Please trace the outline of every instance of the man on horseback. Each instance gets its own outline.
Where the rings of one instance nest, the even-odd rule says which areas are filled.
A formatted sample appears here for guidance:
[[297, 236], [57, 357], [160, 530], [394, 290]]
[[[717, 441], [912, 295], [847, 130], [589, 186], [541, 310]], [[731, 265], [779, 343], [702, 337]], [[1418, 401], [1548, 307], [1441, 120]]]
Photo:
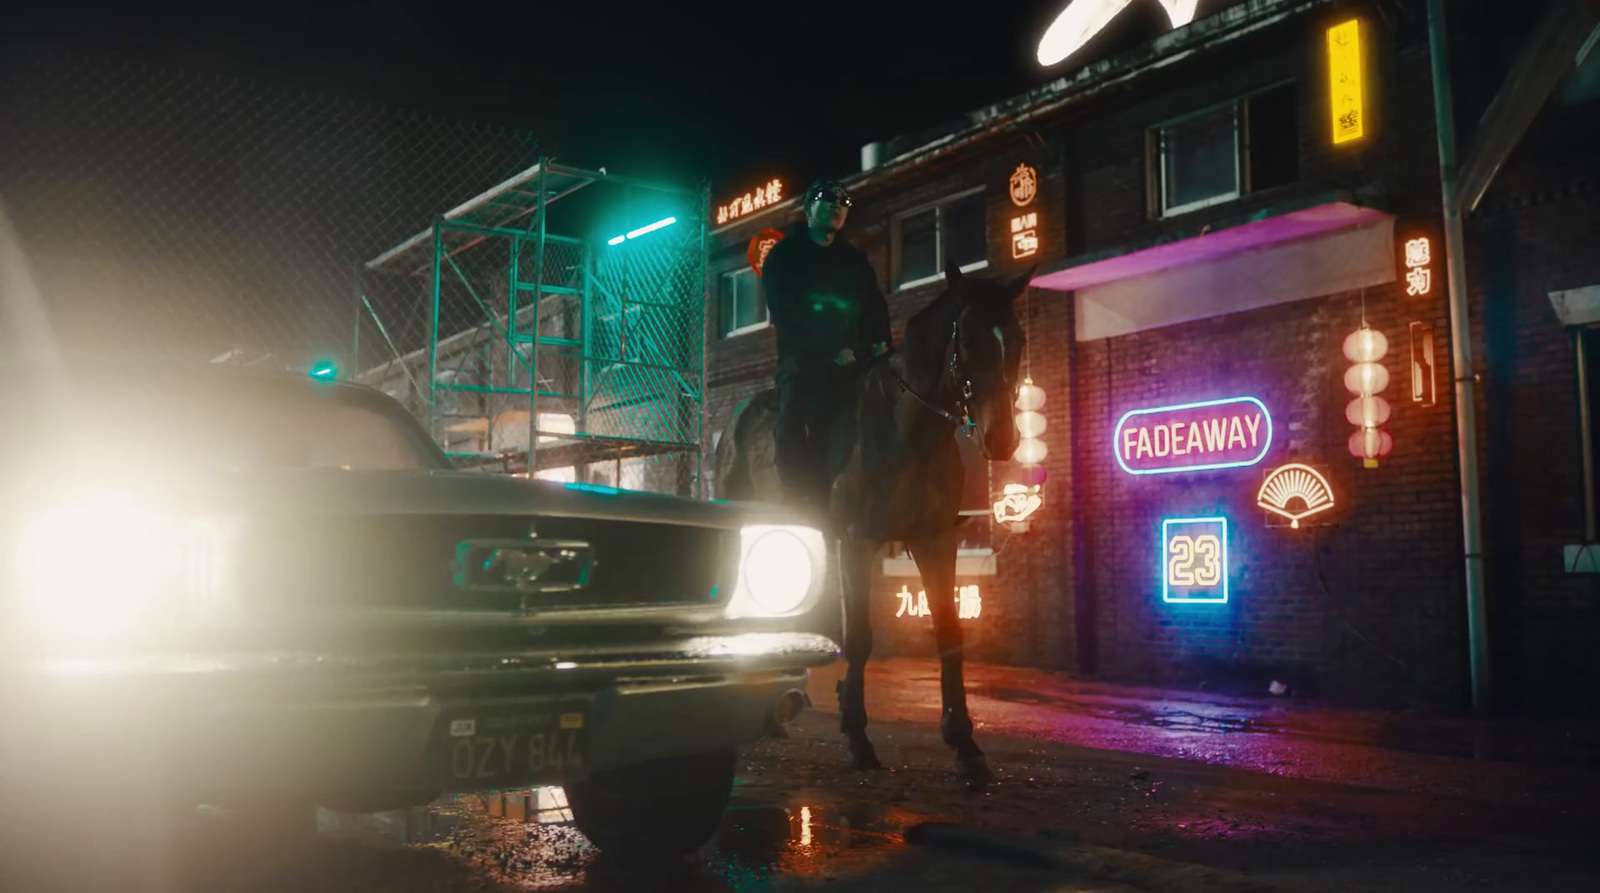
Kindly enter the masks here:
[[777, 337], [776, 389], [779, 407], [775, 435], [776, 458], [786, 504], [823, 515], [827, 513], [833, 424], [841, 408], [847, 404], [864, 359], [887, 353], [891, 334], [888, 306], [866, 253], [838, 237], [853, 203], [848, 191], [837, 181], [819, 180], [806, 189], [803, 199], [804, 220], [771, 250], [761, 270], [765, 299]]

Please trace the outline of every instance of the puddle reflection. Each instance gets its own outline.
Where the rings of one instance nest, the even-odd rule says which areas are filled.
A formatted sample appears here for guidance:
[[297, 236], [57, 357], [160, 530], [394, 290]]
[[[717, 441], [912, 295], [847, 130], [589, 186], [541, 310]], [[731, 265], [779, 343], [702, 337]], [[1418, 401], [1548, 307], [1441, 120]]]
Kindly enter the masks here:
[[[488, 872], [519, 887], [609, 889], [613, 880], [601, 856], [572, 826], [572, 812], [561, 787], [549, 787], [453, 797], [419, 808], [363, 815], [318, 811], [319, 838], [436, 849], [460, 855], [487, 856], [496, 867]], [[776, 876], [831, 876], [874, 868], [904, 849], [904, 830], [931, 817], [871, 802], [834, 803], [819, 796], [798, 795], [786, 803], [752, 803], [734, 799], [715, 835], [689, 869], [695, 878], [679, 878], [674, 888], [740, 890], [763, 885]]]

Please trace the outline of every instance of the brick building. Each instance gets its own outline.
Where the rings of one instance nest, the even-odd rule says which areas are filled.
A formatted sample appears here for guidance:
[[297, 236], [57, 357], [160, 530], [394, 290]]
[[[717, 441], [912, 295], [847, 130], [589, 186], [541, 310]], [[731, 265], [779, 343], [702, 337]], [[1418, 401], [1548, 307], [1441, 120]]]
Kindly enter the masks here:
[[[943, 262], [995, 277], [1038, 266], [1024, 304], [1032, 379], [1047, 393], [1044, 504], [1023, 534], [994, 523], [987, 504], [1015, 468], [969, 457], [969, 528], [957, 574], [971, 604], [962, 621], [975, 657], [1129, 680], [1265, 687], [1271, 681], [1369, 703], [1462, 704], [1468, 693], [1467, 609], [1438, 147], [1426, 17], [1419, 2], [1217, 1], [1184, 27], [1143, 35], [1028, 93], [971, 113], [951, 128], [863, 148], [863, 169], [845, 179], [858, 199], [846, 234], [873, 258], [898, 328], [942, 289]], [[1569, 67], [1467, 222], [1478, 397], [1492, 643], [1502, 704], [1600, 689], [1600, 672], [1583, 654], [1600, 627], [1600, 586], [1580, 573], [1595, 533], [1579, 413], [1579, 356], [1593, 376], [1600, 354], [1578, 327], [1600, 319], [1600, 206], [1594, 57]], [[737, 405], [770, 384], [774, 350], [748, 248], [760, 232], [795, 222], [800, 184], [780, 184], [724, 211], [712, 245], [706, 431], [719, 431]], [[1523, 23], [1469, 17], [1450, 22], [1463, 145], [1539, 26], [1534, 10]], [[1372, 464], [1352, 455], [1345, 340], [1364, 323], [1388, 341], [1367, 392], [1386, 399], [1392, 450]], [[929, 653], [932, 621], [916, 612], [914, 569], [890, 546], [874, 593], [879, 652]], [[1365, 85], [1353, 107], [1335, 110], [1337, 72], [1357, 72]], [[1354, 39], [1360, 67], [1338, 66]]]

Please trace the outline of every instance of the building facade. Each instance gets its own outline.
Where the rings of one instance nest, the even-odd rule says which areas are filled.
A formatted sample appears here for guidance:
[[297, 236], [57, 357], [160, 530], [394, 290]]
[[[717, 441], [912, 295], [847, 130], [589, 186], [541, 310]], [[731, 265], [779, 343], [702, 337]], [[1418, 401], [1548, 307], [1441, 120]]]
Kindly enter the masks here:
[[[1418, 4], [1257, 0], [1203, 4], [1193, 23], [1134, 42], [1062, 78], [974, 113], [944, 132], [863, 148], [863, 170], [845, 179], [857, 199], [846, 234], [872, 257], [898, 329], [941, 290], [947, 261], [985, 277], [1034, 272], [1018, 311], [1029, 334], [1025, 369], [1046, 394], [1043, 503], [1022, 533], [994, 521], [988, 504], [1017, 468], [969, 454], [968, 525], [958, 572], [963, 625], [973, 657], [1122, 680], [1265, 690], [1273, 680], [1305, 692], [1369, 703], [1460, 705], [1470, 689], [1467, 600], [1440, 170], [1426, 17]], [[1600, 362], [1585, 333], [1600, 281], [1595, 102], [1582, 83], [1587, 61], [1533, 123], [1468, 223], [1469, 295], [1476, 361], [1494, 675], [1507, 703], [1533, 702], [1552, 685], [1595, 708], [1600, 674], [1583, 653], [1600, 629], [1597, 579], [1580, 572], [1595, 536], [1577, 373]], [[717, 432], [743, 401], [770, 385], [774, 356], [756, 271], [763, 233], [798, 221], [798, 184], [769, 184], [715, 210], [708, 307], [707, 432]], [[890, 546], [873, 593], [879, 653], [932, 653], [931, 624], [912, 564]], [[1482, 18], [1452, 23], [1451, 39], [1479, 74], [1518, 46]], [[1462, 140], [1500, 82], [1482, 76], [1458, 88]]]

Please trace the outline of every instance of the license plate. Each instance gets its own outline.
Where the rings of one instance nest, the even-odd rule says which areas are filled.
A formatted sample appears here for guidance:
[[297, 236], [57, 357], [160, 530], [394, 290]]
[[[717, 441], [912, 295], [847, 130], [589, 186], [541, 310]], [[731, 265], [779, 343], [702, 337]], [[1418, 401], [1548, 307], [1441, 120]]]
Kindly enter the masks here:
[[461, 790], [521, 785], [560, 778], [584, 767], [588, 716], [585, 704], [554, 703], [500, 707], [456, 712], [441, 717], [432, 750], [435, 770], [446, 786]]

